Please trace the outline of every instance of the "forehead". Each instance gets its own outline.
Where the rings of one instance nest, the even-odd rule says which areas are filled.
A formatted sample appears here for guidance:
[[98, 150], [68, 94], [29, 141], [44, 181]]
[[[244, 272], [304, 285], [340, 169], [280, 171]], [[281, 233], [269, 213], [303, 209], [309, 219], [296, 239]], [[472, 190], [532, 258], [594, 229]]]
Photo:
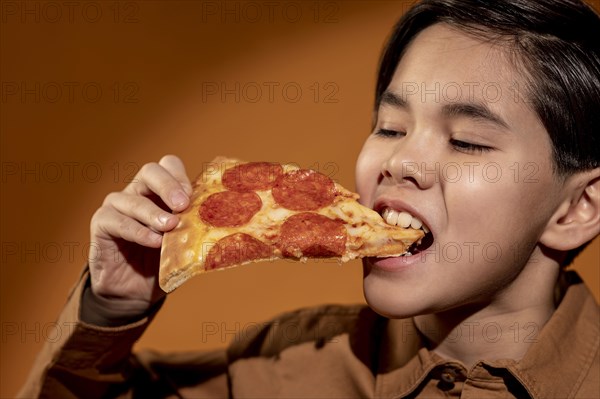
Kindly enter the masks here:
[[[506, 46], [477, 38], [445, 24], [436, 24], [427, 28], [417, 35], [408, 47], [398, 65], [390, 86], [393, 91], [402, 92], [402, 86], [416, 85], [426, 90], [433, 90], [439, 85], [438, 92], [449, 95], [443, 96], [447, 99], [493, 102], [510, 99], [516, 96], [523, 97], [525, 85], [523, 77], [509, 57], [511, 53]], [[462, 92], [462, 98], [456, 98], [458, 89]]]
[[445, 24], [440, 23], [430, 26], [417, 35], [406, 50], [399, 63], [387, 90], [404, 99], [410, 108], [428, 112], [428, 115], [439, 114], [443, 107], [454, 103], [483, 105], [505, 120], [513, 132], [530, 130], [534, 128], [547, 135], [542, 123], [530, 104], [525, 76], [527, 71], [517, 70], [518, 60], [504, 43], [495, 43], [485, 39], [481, 39]]

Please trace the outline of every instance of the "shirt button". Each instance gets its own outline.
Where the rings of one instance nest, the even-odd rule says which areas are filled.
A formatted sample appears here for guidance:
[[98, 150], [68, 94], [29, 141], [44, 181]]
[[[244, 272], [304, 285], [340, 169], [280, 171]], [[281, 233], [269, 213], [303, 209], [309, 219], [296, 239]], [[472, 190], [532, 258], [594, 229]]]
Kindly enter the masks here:
[[451, 368], [446, 368], [442, 370], [440, 377], [443, 382], [447, 384], [454, 384], [455, 381], [457, 376], [456, 371]]

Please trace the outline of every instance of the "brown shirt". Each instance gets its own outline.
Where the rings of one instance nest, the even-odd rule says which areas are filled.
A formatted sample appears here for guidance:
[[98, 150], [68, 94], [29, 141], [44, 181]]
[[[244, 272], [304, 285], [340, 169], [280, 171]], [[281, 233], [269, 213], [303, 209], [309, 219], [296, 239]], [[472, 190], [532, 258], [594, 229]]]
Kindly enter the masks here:
[[[393, 320], [383, 318], [364, 306], [325, 306], [288, 313], [271, 321], [255, 332], [235, 340], [228, 349], [207, 353], [163, 354], [147, 351], [131, 354], [131, 347], [147, 327], [151, 317], [119, 327], [99, 327], [82, 322], [79, 317], [81, 298], [87, 274], [73, 290], [59, 321], [73, 327], [58, 342], [48, 343], [41, 352], [21, 393], [20, 397], [153, 397], [350, 398], [408, 398], [417, 397], [440, 398], [596, 398], [600, 397], [600, 311], [591, 294], [574, 273], [568, 273], [566, 291], [556, 311], [543, 329], [521, 339], [530, 339], [533, 343], [522, 360], [480, 361], [469, 370], [458, 362], [443, 359], [427, 349], [411, 319]], [[517, 331], [499, 331], [491, 325], [489, 339], [494, 340], [498, 335]]]

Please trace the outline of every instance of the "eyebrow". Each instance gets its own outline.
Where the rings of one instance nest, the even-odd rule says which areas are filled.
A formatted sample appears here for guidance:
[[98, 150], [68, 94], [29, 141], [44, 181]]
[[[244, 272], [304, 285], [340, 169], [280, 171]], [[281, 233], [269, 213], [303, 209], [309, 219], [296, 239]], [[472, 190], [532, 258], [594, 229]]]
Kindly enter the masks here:
[[397, 108], [409, 108], [408, 102], [400, 96], [390, 91], [386, 91], [382, 94], [380, 102], [383, 105], [390, 105]]
[[[447, 117], [464, 117], [485, 122], [491, 123], [505, 129], [509, 129], [509, 125], [505, 120], [482, 103], [450, 103], [452, 104], [447, 104], [442, 107], [442, 114]], [[382, 94], [380, 104], [383, 105], [389, 105], [396, 108], [401, 108], [410, 109], [409, 103], [401, 96], [390, 91], [386, 91]]]
[[448, 117], [461, 116], [476, 120], [480, 120], [484, 122], [489, 122], [505, 129], [509, 129], [509, 126], [507, 122], [497, 114], [490, 110], [485, 104], [479, 103], [458, 103], [454, 104], [447, 104], [442, 107], [442, 114]]

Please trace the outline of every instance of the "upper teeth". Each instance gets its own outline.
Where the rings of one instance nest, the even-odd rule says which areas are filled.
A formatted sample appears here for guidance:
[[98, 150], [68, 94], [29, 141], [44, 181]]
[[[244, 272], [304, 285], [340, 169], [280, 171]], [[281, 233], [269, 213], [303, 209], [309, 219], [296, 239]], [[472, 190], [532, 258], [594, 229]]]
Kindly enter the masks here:
[[423, 229], [427, 234], [429, 231], [425, 225], [423, 225], [422, 221], [416, 217], [405, 211], [399, 212], [389, 208], [386, 208], [382, 214], [383, 219], [389, 224], [392, 225], [400, 226], [404, 228], [408, 228], [409, 226], [415, 229]]

